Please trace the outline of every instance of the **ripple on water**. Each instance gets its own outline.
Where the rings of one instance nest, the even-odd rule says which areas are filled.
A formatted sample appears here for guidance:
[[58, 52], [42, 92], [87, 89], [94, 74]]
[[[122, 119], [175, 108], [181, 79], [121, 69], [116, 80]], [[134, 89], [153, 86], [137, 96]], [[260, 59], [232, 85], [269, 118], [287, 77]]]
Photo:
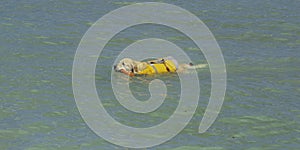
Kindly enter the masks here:
[[224, 124], [227, 124], [231, 126], [236, 126], [240, 128], [242, 127], [244, 130], [234, 134], [233, 137], [245, 137], [249, 136], [260, 137], [264, 137], [281, 136], [285, 134], [292, 133], [296, 130], [292, 127], [297, 126], [297, 123], [292, 121], [284, 121], [280, 120], [267, 116], [241, 116], [243, 117], [229, 118], [223, 118], [219, 120]]
[[172, 149], [175, 150], [226, 150], [222, 147], [208, 147], [202, 146], [198, 145], [200, 146], [182, 146]]
[[22, 138], [32, 133], [29, 133], [31, 132], [22, 129], [16, 128], [9, 128], [5, 129], [0, 129], [0, 149], [7, 149], [11, 147], [14, 143], [10, 142], [6, 142], [9, 141], [13, 141], [19, 139], [17, 138]]
[[55, 129], [54, 127], [50, 126], [47, 124], [43, 122], [34, 122], [36, 123], [28, 124], [27, 124], [23, 126], [26, 130], [27, 131], [31, 133], [47, 133]]
[[7, 129], [0, 129], [0, 139], [3, 140], [10, 140], [22, 137], [27, 135], [31, 133], [29, 131], [17, 128], [9, 128]]
[[113, 4], [118, 5], [124, 6], [127, 5], [136, 4], [136, 2], [124, 2], [120, 1], [118, 2], [112, 2]]
[[64, 117], [68, 116], [68, 112], [66, 111], [55, 111], [53, 112], [48, 112], [43, 115], [46, 117], [51, 117], [55, 118], [60, 117]]

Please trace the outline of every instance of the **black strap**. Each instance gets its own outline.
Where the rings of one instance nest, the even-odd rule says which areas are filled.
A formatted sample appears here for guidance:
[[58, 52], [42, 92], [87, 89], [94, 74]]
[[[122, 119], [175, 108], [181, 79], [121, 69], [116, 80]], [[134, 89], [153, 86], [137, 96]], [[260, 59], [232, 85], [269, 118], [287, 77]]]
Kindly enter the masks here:
[[167, 71], [170, 72], [170, 70], [166, 64], [164, 59], [161, 60], [162, 62], [165, 66]]

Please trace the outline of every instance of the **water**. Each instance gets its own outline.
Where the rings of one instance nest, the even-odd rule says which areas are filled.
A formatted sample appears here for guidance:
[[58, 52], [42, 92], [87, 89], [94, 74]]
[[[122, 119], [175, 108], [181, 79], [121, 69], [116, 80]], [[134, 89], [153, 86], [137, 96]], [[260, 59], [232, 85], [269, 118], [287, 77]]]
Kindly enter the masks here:
[[[215, 36], [223, 52], [226, 64], [228, 76], [227, 92], [222, 110], [217, 120], [205, 134], [197, 134], [197, 130], [210, 94], [210, 76], [208, 68], [198, 71], [201, 85], [201, 96], [196, 114], [186, 128], [170, 141], [150, 149], [249, 149], [299, 149], [300, 115], [299, 104], [300, 82], [300, 21], [300, 2], [296, 0], [282, 1], [278, 0], [268, 1], [224, 1], [215, 0], [211, 1], [163, 1], [186, 9], [198, 16], [210, 29]], [[77, 47], [83, 35], [92, 23], [111, 10], [133, 3], [132, 1], [73, 1], [69, 0], [57, 1], [7, 1], [0, 1], [1, 20], [0, 25], [0, 81], [1, 85], [0, 92], [1, 107], [0, 111], [0, 149], [125, 149], [111, 144], [100, 138], [89, 129], [80, 116], [75, 103], [72, 91], [71, 74], [73, 58]], [[168, 118], [173, 113], [178, 101], [179, 83], [176, 75], [141, 78], [136, 78], [131, 81], [131, 88], [135, 96], [141, 100], [145, 100], [150, 96], [146, 85], [156, 77], [166, 81], [168, 89], [168, 96], [166, 101], [158, 111], [145, 115], [135, 114], [123, 108], [117, 103], [109, 85], [112, 62], [121, 50], [136, 40], [151, 37], [163, 38], [171, 41], [182, 47], [195, 63], [202, 63], [206, 61], [199, 50], [188, 38], [174, 30], [161, 26], [143, 25], [128, 29], [117, 35], [107, 46], [101, 56], [96, 69], [96, 82], [99, 94], [107, 110], [117, 120], [125, 124], [138, 127], [145, 127], [157, 124]]]

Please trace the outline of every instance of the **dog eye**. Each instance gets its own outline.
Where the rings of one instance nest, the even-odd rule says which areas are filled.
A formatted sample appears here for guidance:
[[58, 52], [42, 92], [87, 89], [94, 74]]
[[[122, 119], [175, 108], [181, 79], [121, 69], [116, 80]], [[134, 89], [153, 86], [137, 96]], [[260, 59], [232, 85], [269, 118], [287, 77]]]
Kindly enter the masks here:
[[122, 65], [125, 66], [125, 63], [123, 61]]

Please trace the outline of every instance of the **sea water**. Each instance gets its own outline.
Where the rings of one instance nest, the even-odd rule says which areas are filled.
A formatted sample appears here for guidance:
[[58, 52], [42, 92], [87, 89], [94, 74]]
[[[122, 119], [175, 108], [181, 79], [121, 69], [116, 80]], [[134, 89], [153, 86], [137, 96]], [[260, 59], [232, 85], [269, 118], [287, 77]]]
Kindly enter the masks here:
[[[203, 134], [198, 134], [198, 128], [210, 96], [211, 81], [209, 68], [202, 69], [197, 71], [201, 87], [199, 105], [192, 119], [183, 131], [168, 142], [148, 149], [162, 149], [195, 150], [202, 149], [217, 150], [246, 149], [250, 150], [259, 149], [299, 149], [300, 145], [300, 109], [300, 10], [300, 2], [296, 0], [268, 0], [236, 1], [232, 0], [224, 1], [219, 0], [203, 1], [191, 0], [187, 1], [173, 0], [158, 1], [176, 5], [185, 9], [194, 14], [205, 23], [214, 35], [221, 48], [225, 60], [227, 72], [227, 89], [224, 103], [221, 111], [215, 123]], [[137, 1], [57, 0], [48, 1], [44, 0], [11, 1], [5, 0], [0, 2], [0, 86], [0, 149], [18, 150], [59, 149], [126, 149], [110, 143], [99, 137], [86, 125], [77, 108], [72, 91], [72, 64], [77, 47], [84, 34], [94, 22], [107, 13], [122, 6], [131, 4]], [[146, 100], [150, 97], [148, 85], [153, 79], [158, 78], [165, 82], [168, 92], [165, 102], [157, 111], [146, 114], [139, 114], [131, 112], [120, 105], [116, 99], [110, 84], [111, 75], [122, 78], [123, 76], [112, 71], [114, 61], [120, 52], [126, 47], [137, 40], [148, 38], [162, 38], [177, 44], [185, 51], [195, 64], [200, 63], [207, 63], [200, 49], [185, 35], [171, 28], [164, 26], [147, 24], [128, 28], [117, 35], [107, 44], [97, 62], [95, 81], [98, 93], [108, 113], [116, 120], [126, 125], [136, 127], [148, 127], [158, 124], [167, 119], [176, 109], [180, 95], [180, 80], [176, 74], [131, 78], [130, 87], [134, 96], [141, 101]]]

